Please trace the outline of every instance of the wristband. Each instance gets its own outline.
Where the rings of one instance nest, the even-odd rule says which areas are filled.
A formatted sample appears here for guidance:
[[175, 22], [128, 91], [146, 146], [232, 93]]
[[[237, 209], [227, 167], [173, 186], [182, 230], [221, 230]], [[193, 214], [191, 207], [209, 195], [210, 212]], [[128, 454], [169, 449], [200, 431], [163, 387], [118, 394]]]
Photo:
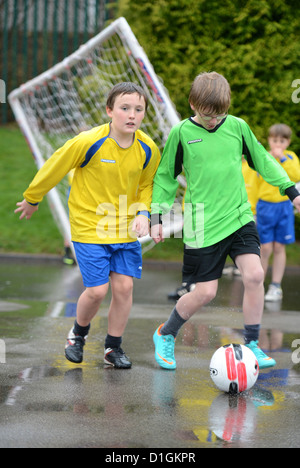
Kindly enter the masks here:
[[288, 196], [291, 201], [292, 201], [297, 197], [300, 195], [299, 191], [297, 189], [295, 186], [291, 186], [285, 190], [286, 195]]

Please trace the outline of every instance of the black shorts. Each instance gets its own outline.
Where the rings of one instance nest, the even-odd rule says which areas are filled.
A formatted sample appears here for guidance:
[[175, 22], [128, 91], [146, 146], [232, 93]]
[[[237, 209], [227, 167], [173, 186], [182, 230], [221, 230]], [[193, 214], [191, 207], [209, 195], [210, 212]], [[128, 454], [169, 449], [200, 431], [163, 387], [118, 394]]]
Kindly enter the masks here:
[[260, 257], [260, 241], [256, 226], [254, 222], [250, 222], [231, 235], [216, 244], [208, 247], [197, 249], [186, 246], [184, 248], [183, 281], [190, 284], [200, 282], [205, 282], [215, 280], [221, 278], [228, 254], [234, 262], [237, 256], [245, 254], [256, 254]]

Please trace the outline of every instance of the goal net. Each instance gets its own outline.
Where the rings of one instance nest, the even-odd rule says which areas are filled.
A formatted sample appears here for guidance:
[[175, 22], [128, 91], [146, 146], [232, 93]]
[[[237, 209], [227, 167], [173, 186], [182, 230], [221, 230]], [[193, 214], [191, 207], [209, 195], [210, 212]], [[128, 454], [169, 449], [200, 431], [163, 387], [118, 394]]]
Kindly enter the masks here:
[[[157, 76], [143, 49], [139, 44], [125, 18], [120, 18], [109, 26], [60, 63], [10, 93], [9, 101], [17, 121], [28, 142], [38, 168], [60, 147], [69, 139], [81, 132], [107, 122], [106, 107], [107, 95], [113, 85], [123, 81], [133, 81], [143, 87], [149, 99], [149, 107], [141, 128], [150, 135], [162, 151], [166, 140], [172, 126], [179, 122], [179, 118], [165, 88]], [[48, 194], [49, 205], [56, 221], [64, 237], [70, 240], [70, 231], [68, 218], [67, 197], [69, 182], [67, 178]], [[180, 236], [182, 225], [182, 216], [181, 203], [184, 190], [185, 179], [179, 175], [179, 186], [178, 195], [172, 211], [164, 221], [165, 237], [176, 233]], [[147, 250], [153, 245], [149, 236], [141, 240]]]

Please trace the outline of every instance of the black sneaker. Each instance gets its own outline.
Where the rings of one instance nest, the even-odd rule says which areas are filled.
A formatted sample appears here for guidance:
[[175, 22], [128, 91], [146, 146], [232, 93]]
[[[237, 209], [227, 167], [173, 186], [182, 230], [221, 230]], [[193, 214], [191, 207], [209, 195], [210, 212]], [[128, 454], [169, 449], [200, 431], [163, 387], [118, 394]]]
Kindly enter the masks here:
[[195, 284], [181, 283], [183, 284], [172, 293], [168, 294], [168, 299], [171, 300], [177, 300], [179, 299], [186, 294], [194, 290], [195, 286]]
[[84, 348], [87, 336], [86, 337], [82, 337], [78, 335], [74, 335], [73, 329], [72, 328], [68, 335], [67, 342], [65, 348], [65, 355], [68, 360], [73, 363], [80, 364], [83, 360], [83, 348]]
[[114, 367], [118, 369], [130, 369], [132, 366], [132, 364], [122, 349], [123, 348], [108, 348], [105, 350], [104, 357], [104, 363], [110, 366]]
[[65, 253], [63, 257], [63, 263], [66, 265], [74, 265], [75, 263], [74, 256], [73, 258], [72, 252], [69, 246], [65, 248]]

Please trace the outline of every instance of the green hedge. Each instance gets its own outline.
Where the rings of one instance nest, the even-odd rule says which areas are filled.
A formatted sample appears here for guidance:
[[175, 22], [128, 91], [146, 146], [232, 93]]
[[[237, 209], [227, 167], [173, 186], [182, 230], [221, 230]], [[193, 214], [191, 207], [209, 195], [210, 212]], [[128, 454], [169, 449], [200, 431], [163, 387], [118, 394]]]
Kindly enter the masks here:
[[300, 3], [295, 0], [225, 0], [221, 2], [217, 0], [192, 2], [188, 0], [145, 0], [135, 3], [133, 9], [130, 0], [120, 0], [120, 14], [124, 15], [144, 48], [157, 73], [161, 76], [182, 118], [189, 116], [188, 94], [194, 77], [202, 71], [217, 71], [226, 76], [232, 87], [232, 103], [231, 112], [247, 121], [260, 141], [266, 146], [266, 134], [269, 126], [277, 122], [283, 122], [291, 126], [294, 131], [291, 149], [300, 155], [300, 104], [292, 102], [292, 94], [296, 91], [296, 96], [300, 95], [292, 86], [292, 82], [300, 77], [299, 67], [300, 57], [299, 37], [300, 25]]

